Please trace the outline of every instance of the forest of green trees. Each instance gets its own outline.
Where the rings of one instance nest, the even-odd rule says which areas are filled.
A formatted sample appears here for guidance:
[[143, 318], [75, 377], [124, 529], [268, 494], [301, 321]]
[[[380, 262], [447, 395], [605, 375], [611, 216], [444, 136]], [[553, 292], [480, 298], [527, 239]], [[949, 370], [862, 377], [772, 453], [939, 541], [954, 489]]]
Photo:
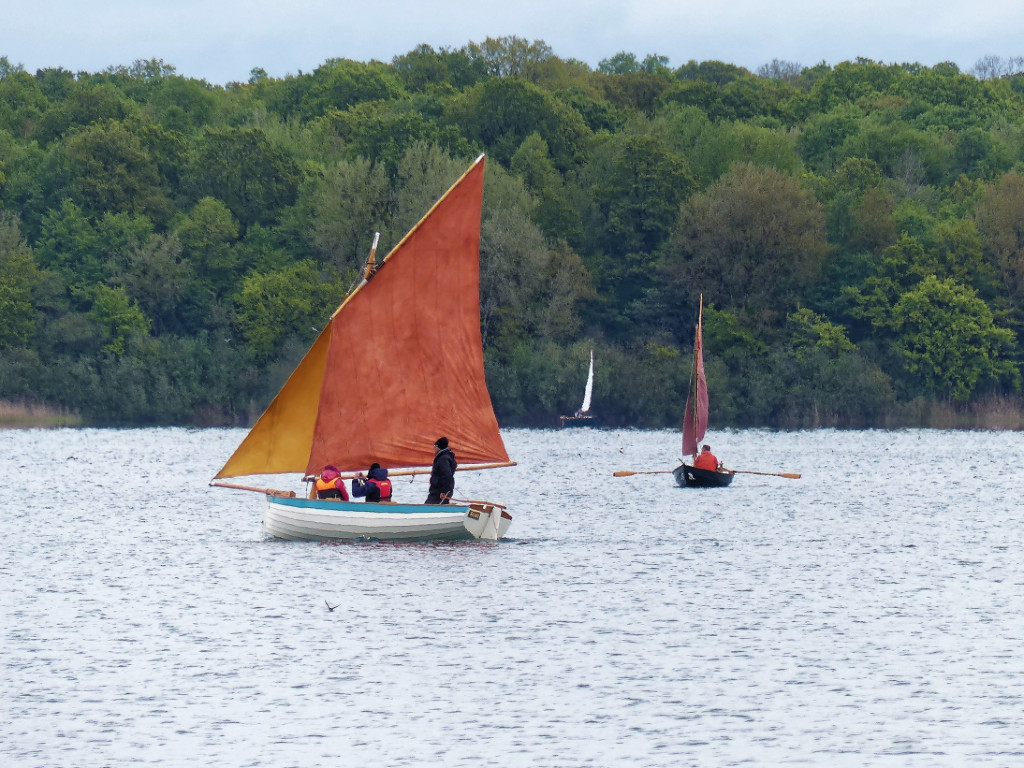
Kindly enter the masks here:
[[217, 86], [181, 76], [159, 59], [87, 74], [56, 68], [30, 72], [0, 56], [0, 399], [67, 409], [93, 425], [247, 425], [264, 409], [353, 282], [377, 230], [385, 254], [482, 151], [488, 155], [481, 252], [481, 321], [489, 388], [501, 425], [551, 426], [578, 407], [591, 348], [596, 358], [594, 409], [604, 424], [658, 427], [679, 424], [688, 383], [698, 296], [704, 294], [706, 362], [714, 426], [847, 427], [927, 425], [936, 408], [965, 413], [1019, 406], [1024, 357], [1024, 65], [990, 56], [966, 74], [953, 65], [888, 64], [865, 60], [807, 67], [775, 60], [754, 72], [714, 60], [671, 67], [663, 56], [620, 53], [594, 67], [557, 56], [545, 43], [508, 37], [441, 51], [425, 45], [385, 63], [331, 59], [314, 71], [276, 79], [254, 69], [248, 82]]

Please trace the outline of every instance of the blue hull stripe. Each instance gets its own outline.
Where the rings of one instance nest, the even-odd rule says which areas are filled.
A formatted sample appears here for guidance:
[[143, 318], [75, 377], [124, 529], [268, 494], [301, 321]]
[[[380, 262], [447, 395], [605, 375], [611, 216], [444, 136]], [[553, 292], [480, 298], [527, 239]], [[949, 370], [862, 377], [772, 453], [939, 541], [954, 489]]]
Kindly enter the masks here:
[[328, 512], [350, 512], [373, 513], [406, 514], [414, 515], [419, 514], [436, 514], [440, 513], [455, 514], [465, 514], [470, 507], [457, 505], [385, 504], [367, 502], [351, 502], [282, 497], [267, 495], [268, 501], [278, 505], [299, 508], [322, 510]]

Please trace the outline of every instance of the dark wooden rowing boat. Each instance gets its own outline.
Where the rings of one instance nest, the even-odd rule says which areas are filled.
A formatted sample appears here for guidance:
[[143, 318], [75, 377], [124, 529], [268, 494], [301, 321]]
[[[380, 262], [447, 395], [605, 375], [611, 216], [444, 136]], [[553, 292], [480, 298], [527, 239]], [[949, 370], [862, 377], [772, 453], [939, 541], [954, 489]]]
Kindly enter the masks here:
[[703, 487], [708, 488], [729, 486], [734, 477], [734, 473], [727, 471], [718, 471], [701, 469], [684, 464], [673, 470], [673, 475], [679, 487]]

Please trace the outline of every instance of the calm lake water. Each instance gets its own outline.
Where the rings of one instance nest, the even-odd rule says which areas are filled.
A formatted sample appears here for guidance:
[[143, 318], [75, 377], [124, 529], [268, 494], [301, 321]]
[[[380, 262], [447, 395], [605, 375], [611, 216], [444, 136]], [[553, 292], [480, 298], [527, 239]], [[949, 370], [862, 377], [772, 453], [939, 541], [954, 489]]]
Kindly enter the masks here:
[[[458, 494], [508, 503], [514, 518], [508, 539], [495, 544], [292, 543], [268, 539], [261, 531], [262, 496], [206, 485], [243, 436], [241, 430], [124, 430], [0, 431], [0, 651], [0, 765], [7, 766], [492, 766], [1024, 766], [1024, 503], [1021, 492], [1024, 434], [920, 431], [717, 432], [708, 441], [728, 466], [757, 471], [802, 473], [802, 480], [740, 474], [728, 490], [679, 489], [667, 473], [612, 478], [614, 470], [670, 470], [680, 453], [675, 432], [568, 430], [504, 432], [516, 468], [458, 475]], [[427, 482], [397, 482], [395, 500], [422, 501]]]

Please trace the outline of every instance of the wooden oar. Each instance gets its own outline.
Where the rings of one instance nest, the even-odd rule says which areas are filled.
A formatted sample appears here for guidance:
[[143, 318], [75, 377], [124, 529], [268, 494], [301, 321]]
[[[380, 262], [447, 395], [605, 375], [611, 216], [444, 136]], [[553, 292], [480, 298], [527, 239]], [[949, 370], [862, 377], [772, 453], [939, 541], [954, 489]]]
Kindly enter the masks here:
[[796, 473], [778, 473], [754, 471], [738, 470], [729, 469], [724, 471], [735, 473], [750, 474], [772, 476], [776, 476], [791, 479], [800, 479], [802, 474]]
[[297, 497], [295, 491], [286, 491], [267, 488], [257, 487], [221, 482], [210, 481], [209, 485], [219, 487], [262, 493], [268, 495], [289, 498]]
[[624, 477], [639, 474], [658, 474], [671, 473], [675, 470], [664, 470], [642, 471], [637, 471], [621, 470], [613, 472], [613, 476], [618, 477]]

